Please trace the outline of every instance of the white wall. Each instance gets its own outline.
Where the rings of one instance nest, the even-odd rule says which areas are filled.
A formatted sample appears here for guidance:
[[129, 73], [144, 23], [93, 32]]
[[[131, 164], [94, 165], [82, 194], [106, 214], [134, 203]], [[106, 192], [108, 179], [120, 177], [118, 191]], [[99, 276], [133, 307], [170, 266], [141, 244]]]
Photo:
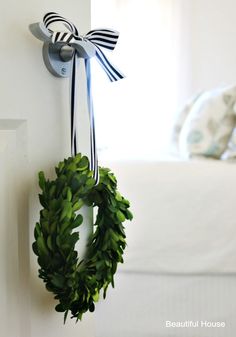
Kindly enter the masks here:
[[[236, 80], [236, 47], [234, 42], [236, 35], [236, 0], [149, 0], [145, 2], [132, 0], [114, 1], [99, 0], [92, 0], [93, 27], [105, 25], [114, 27], [121, 32], [117, 47], [112, 54], [115, 58], [115, 62], [125, 74], [127, 78], [116, 85], [109, 85], [106, 89], [101, 85], [102, 91], [94, 90], [94, 95], [98, 142], [99, 146], [109, 149], [102, 152], [101, 156], [112, 158], [162, 158], [169, 145], [171, 126], [175, 114], [185, 101], [200, 91], [222, 85], [233, 84]], [[112, 128], [110, 122], [111, 108], [116, 128]], [[133, 29], [138, 29], [138, 38], [133, 36]], [[132, 137], [129, 136], [132, 124]], [[122, 138], [118, 135], [122, 129]], [[120, 101], [114, 105], [115, 100]]]
[[192, 93], [202, 89], [205, 89], [224, 84], [232, 84], [236, 82], [236, 21], [235, 17], [236, 9], [236, 0], [185, 0], [189, 2], [190, 10], [190, 21], [189, 29], [191, 64], [192, 73], [190, 85]]

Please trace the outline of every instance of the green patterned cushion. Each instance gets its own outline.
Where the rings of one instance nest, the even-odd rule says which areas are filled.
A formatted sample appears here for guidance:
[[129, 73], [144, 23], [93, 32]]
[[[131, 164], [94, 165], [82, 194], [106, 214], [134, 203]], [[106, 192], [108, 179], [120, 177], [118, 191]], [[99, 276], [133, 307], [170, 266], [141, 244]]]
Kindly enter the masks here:
[[180, 153], [186, 157], [201, 156], [211, 157], [219, 160], [226, 149], [236, 123], [235, 105], [236, 103], [236, 86], [217, 89], [203, 93], [197, 100], [192, 107], [181, 130], [179, 138], [179, 143]]

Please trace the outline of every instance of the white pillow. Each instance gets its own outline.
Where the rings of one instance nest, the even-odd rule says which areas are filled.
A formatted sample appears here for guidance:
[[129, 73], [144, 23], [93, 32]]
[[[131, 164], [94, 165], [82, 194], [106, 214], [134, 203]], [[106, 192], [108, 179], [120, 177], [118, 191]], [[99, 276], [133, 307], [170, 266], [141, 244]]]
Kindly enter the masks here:
[[179, 156], [178, 155], [180, 154], [179, 147], [179, 141], [180, 133], [184, 124], [185, 121], [193, 106], [196, 101], [200, 96], [203, 93], [201, 92], [189, 99], [179, 110], [176, 115], [176, 117], [173, 123], [173, 125], [171, 135], [171, 141], [170, 148], [171, 154]]
[[236, 123], [235, 105], [236, 101], [236, 86], [232, 86], [230, 87], [217, 89], [203, 93], [197, 100], [192, 107], [181, 130], [179, 138], [179, 146], [181, 155], [186, 157], [203, 156], [219, 159], [227, 148], [231, 136]]
[[229, 141], [228, 146], [225, 152], [223, 153], [222, 158], [224, 160], [236, 160], [236, 128], [234, 128], [233, 132]]

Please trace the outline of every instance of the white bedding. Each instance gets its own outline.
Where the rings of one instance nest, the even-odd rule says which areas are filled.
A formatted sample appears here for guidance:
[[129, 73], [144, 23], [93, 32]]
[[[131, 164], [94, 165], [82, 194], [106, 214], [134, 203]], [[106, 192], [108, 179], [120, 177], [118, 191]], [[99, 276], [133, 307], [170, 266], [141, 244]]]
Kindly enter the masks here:
[[[106, 301], [102, 301], [97, 304], [95, 313], [96, 337], [191, 337], [233, 337], [236, 333], [236, 322], [235, 318], [236, 306], [236, 276], [229, 276], [225, 275], [217, 276], [177, 275], [179, 276], [131, 273], [117, 273], [115, 280], [115, 289], [109, 289]], [[166, 320], [173, 322], [183, 322], [188, 321], [199, 322], [199, 327], [173, 328], [166, 328]], [[200, 327], [201, 321], [214, 322], [225, 322], [225, 327], [216, 328]]]
[[210, 160], [200, 160], [188, 162], [158, 162], [154, 163], [144, 162], [106, 163], [115, 173], [118, 179], [120, 191], [131, 201], [131, 208], [134, 214], [134, 220], [126, 223], [128, 245], [125, 256], [125, 263], [120, 269], [130, 271], [180, 273], [227, 273], [236, 271], [236, 164]]

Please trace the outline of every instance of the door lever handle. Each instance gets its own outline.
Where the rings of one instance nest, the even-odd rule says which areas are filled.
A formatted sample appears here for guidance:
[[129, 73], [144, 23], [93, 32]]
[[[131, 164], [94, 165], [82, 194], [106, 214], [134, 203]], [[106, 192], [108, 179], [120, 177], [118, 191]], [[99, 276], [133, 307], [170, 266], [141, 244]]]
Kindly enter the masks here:
[[37, 22], [39, 23], [33, 23], [29, 25], [29, 29], [32, 34], [38, 39], [44, 42], [50, 42], [51, 40], [51, 36], [49, 32], [45, 27], [43, 23]]
[[57, 77], [68, 77], [70, 73], [71, 63], [75, 50], [77, 51], [77, 56], [86, 59], [95, 56], [96, 52], [95, 46], [91, 42], [87, 40], [80, 40], [73, 42], [68, 45], [62, 42], [52, 43], [52, 37], [50, 33], [43, 23], [31, 23], [29, 27], [30, 32], [38, 39], [44, 42], [43, 47], [43, 59], [46, 67], [50, 73]]

